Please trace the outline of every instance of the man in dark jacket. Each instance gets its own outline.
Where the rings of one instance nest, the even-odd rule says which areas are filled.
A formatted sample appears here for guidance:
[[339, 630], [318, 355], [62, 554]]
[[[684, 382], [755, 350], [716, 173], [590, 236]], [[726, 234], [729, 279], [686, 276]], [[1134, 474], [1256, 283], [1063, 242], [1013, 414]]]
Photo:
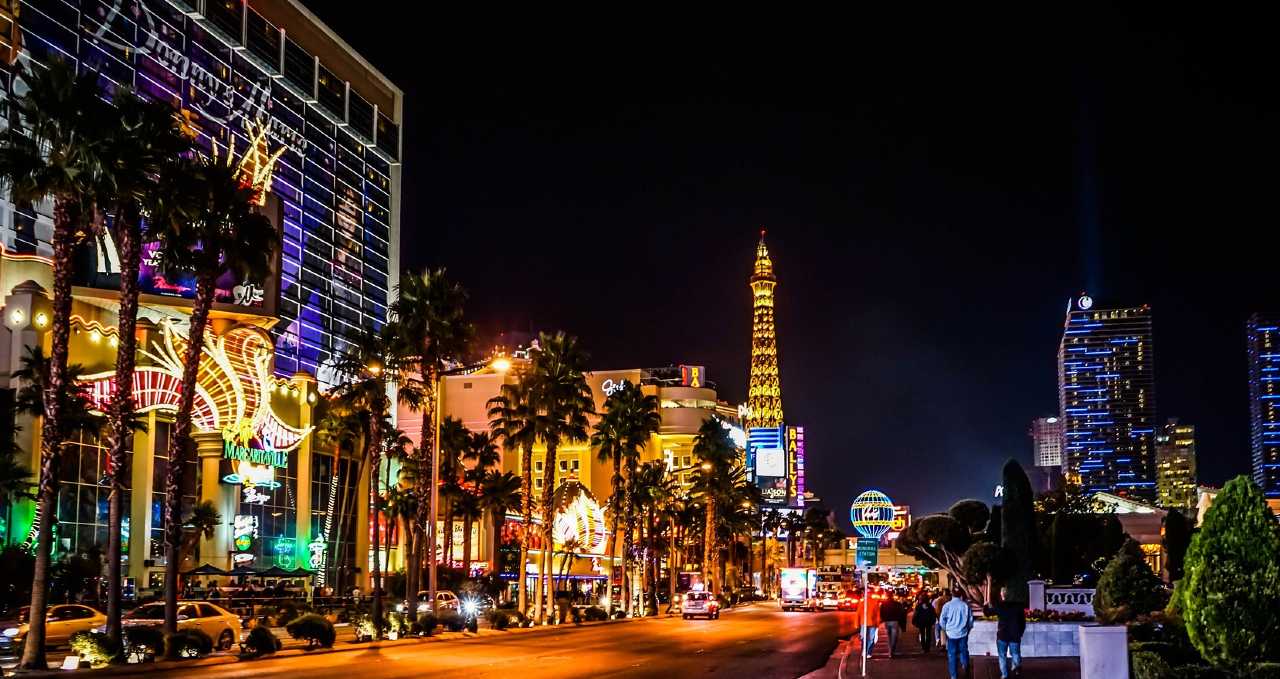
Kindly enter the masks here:
[[922, 594], [912, 614], [912, 624], [917, 628], [921, 647], [925, 653], [930, 652], [934, 644], [934, 629], [937, 618], [931, 602], [926, 594]]
[[997, 646], [999, 667], [1002, 679], [1006, 679], [1011, 675], [1020, 676], [1021, 657], [1020, 652], [1020, 642], [1026, 627], [1025, 606], [1022, 602], [1011, 602], [1006, 599], [1007, 589], [1001, 589], [1000, 598], [994, 605], [989, 602], [984, 608], [985, 614], [997, 616]]
[[885, 626], [888, 639], [890, 658], [896, 657], [896, 646], [902, 630], [906, 624], [906, 608], [891, 593], [888, 599], [881, 605], [880, 614]]

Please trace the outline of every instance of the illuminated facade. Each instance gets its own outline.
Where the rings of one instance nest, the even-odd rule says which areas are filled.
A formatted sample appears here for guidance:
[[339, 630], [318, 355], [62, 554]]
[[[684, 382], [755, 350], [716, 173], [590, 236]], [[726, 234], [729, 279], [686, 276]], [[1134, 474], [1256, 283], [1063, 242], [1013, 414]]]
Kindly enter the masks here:
[[780, 384], [774, 305], [774, 291], [777, 281], [762, 230], [750, 282], [753, 298], [753, 312], [751, 358], [746, 420], [746, 426], [748, 430], [758, 427], [780, 427], [783, 423], [783, 415]]
[[[0, 12], [0, 47], [20, 45], [17, 64], [0, 64], [0, 84], [8, 96], [15, 84], [15, 66], [61, 58], [100, 72], [105, 81], [132, 87], [145, 96], [170, 102], [181, 109], [205, 151], [232, 146], [240, 153], [250, 142], [254, 125], [268, 131], [266, 154], [277, 157], [271, 189], [283, 243], [275, 292], [254, 281], [219, 281], [218, 302], [243, 306], [253, 300], [253, 313], [280, 319], [270, 330], [276, 349], [275, 374], [285, 377], [306, 370], [328, 386], [327, 364], [357, 329], [382, 324], [398, 270], [401, 92], [296, 0], [23, 0], [15, 13]], [[49, 255], [52, 205], [17, 206], [0, 199], [0, 242], [9, 253]], [[118, 270], [109, 247], [102, 253], [83, 253], [75, 285], [106, 290], [118, 290]], [[143, 268], [144, 303], [191, 296], [191, 287], [152, 276]]]
[[1154, 448], [1155, 418], [1154, 358], [1151, 309], [1147, 306], [1109, 309], [1095, 308], [1093, 300], [1085, 294], [1069, 302], [1058, 357], [1060, 410], [1068, 475], [1087, 493], [1107, 492], [1153, 502], [1156, 495]]
[[1280, 313], [1255, 313], [1249, 320], [1247, 326], [1251, 443], [1253, 478], [1268, 498], [1280, 498], [1280, 385]]
[[1033, 457], [1034, 465], [1038, 467], [1055, 467], [1060, 469], [1064, 465], [1063, 448], [1063, 421], [1057, 417], [1042, 417], [1033, 420], [1030, 430], [1033, 446]]
[[1189, 509], [1195, 506], [1197, 493], [1197, 464], [1194, 426], [1180, 422], [1172, 417], [1167, 423], [1159, 427], [1155, 440], [1157, 495], [1157, 505], [1167, 508]]

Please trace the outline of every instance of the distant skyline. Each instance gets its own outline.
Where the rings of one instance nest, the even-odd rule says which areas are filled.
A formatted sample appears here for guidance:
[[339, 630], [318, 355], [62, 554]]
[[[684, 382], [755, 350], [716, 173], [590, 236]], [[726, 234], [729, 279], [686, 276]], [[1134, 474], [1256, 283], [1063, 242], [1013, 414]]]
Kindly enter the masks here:
[[810, 485], [846, 523], [848, 503], [862, 488], [877, 487], [921, 514], [968, 496], [990, 501], [1004, 458], [1031, 463], [1030, 420], [1057, 412], [1055, 355], [1067, 301], [1085, 289], [1102, 305], [1152, 307], [1158, 422], [1173, 416], [1196, 426], [1201, 478], [1212, 485], [1251, 470], [1244, 322], [1252, 312], [1280, 309], [1272, 200], [1279, 138], [1263, 27], [1224, 14], [1082, 9], [1071, 17], [936, 17], [929, 29], [911, 15], [871, 17], [849, 30], [829, 31], [811, 21], [740, 30], [691, 20], [581, 32], [542, 26], [543, 15], [510, 31], [474, 16], [440, 16], [427, 24], [350, 11], [349, 4], [307, 3], [406, 92], [402, 257], [405, 267], [444, 266], [471, 291], [470, 313], [482, 329], [562, 329], [580, 336], [596, 367], [703, 364], [727, 401], [746, 399], [751, 311], [748, 279], [759, 228], [766, 227], [776, 275], [778, 349], [787, 422], [807, 426]]

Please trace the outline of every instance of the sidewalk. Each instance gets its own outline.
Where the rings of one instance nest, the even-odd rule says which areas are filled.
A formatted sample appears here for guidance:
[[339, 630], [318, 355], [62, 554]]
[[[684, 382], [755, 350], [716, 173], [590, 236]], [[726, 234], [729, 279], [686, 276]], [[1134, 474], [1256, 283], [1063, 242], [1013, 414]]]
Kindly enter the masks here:
[[[897, 657], [890, 659], [887, 635], [882, 626], [877, 643], [873, 648], [872, 656], [867, 662], [867, 676], [879, 679], [948, 679], [945, 647], [936, 647], [928, 654], [923, 653], [914, 627], [909, 626], [899, 640]], [[826, 666], [804, 677], [804, 679], [851, 679], [861, 676], [861, 664], [858, 650], [860, 642], [856, 633], [851, 640], [842, 641]], [[1023, 660], [1022, 675], [1025, 679], [1080, 679], [1078, 658], [1033, 658]], [[1000, 679], [997, 659], [993, 656], [973, 656], [972, 679]]]

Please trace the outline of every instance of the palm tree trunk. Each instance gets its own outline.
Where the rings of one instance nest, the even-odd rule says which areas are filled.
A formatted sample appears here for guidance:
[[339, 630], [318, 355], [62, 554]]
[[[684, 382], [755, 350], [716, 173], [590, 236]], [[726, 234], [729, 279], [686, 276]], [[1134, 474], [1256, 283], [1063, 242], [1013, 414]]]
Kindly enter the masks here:
[[634, 614], [633, 600], [635, 596], [633, 575], [634, 565], [631, 558], [634, 546], [635, 520], [635, 507], [632, 498], [636, 472], [635, 468], [629, 462], [627, 473], [627, 490], [624, 495], [625, 521], [625, 529], [623, 539], [623, 569], [625, 586], [624, 591], [624, 611], [629, 616]]
[[522, 448], [522, 509], [523, 531], [521, 539], [520, 560], [517, 566], [518, 590], [518, 609], [527, 614], [528, 594], [528, 577], [526, 571], [526, 565], [528, 557], [530, 537], [533, 533], [532, 518], [533, 496], [532, 473], [532, 443], [525, 443]]
[[136, 324], [138, 312], [138, 280], [141, 252], [141, 238], [135, 217], [130, 211], [123, 210], [116, 212], [120, 222], [118, 230], [118, 248], [120, 259], [120, 297], [118, 317], [118, 352], [116, 361], [115, 392], [111, 410], [108, 468], [112, 489], [109, 496], [107, 565], [108, 573], [107, 634], [114, 644], [118, 643], [121, 626], [121, 585], [123, 502], [127, 480], [124, 475], [127, 451], [132, 448], [133, 433], [127, 418], [134, 412], [132, 389], [136, 358]]
[[208, 316], [213, 302], [217, 264], [216, 257], [213, 262], [204, 264], [197, 273], [197, 282], [193, 305], [179, 402], [169, 442], [165, 481], [166, 500], [164, 510], [166, 568], [164, 576], [165, 602], [164, 630], [167, 635], [177, 631], [178, 574], [180, 551], [182, 516], [182, 487], [185, 465], [191, 445], [191, 427], [195, 390]]
[[410, 592], [408, 585], [412, 584], [414, 588], [413, 595], [421, 589], [422, 567], [426, 558], [434, 559], [435, 516], [429, 516], [434, 507], [430, 507], [432, 470], [435, 463], [434, 456], [436, 390], [439, 388], [437, 371], [432, 367], [427, 367], [423, 376], [428, 392], [423, 402], [420, 440], [417, 457], [417, 480], [415, 484], [418, 506], [413, 532], [416, 547], [414, 568], [407, 569], [406, 593]]
[[674, 515], [670, 519], [670, 550], [668, 558], [668, 567], [669, 573], [668, 575], [669, 613], [674, 604], [675, 596], [677, 585], [677, 529]]
[[454, 521], [453, 502], [452, 498], [445, 498], [444, 503], [444, 551], [443, 562], [446, 567], [452, 568], [453, 558], [453, 535]]
[[716, 511], [716, 500], [713, 493], [708, 493], [706, 505], [706, 520], [704, 530], [704, 542], [703, 571], [704, 587], [713, 594], [719, 594], [718, 583], [715, 578], [716, 572], [715, 566], [717, 559], [715, 539]]
[[[543, 524], [542, 528], [544, 543], [544, 555], [550, 555], [553, 548], [553, 502], [556, 454], [558, 442], [552, 437], [547, 443], [543, 475], [544, 483], [542, 495], [542, 506]], [[550, 564], [550, 559], [544, 559], [544, 565], [540, 570], [540, 591], [547, 589]], [[550, 608], [550, 601], [545, 601], [539, 612], [539, 623], [544, 623], [546, 619], [546, 609]]]
[[[609, 578], [606, 585], [608, 614], [612, 615], [614, 611], [614, 599], [612, 591], [613, 583], [618, 569], [615, 563], [615, 556], [618, 539], [618, 532], [622, 509], [624, 485], [621, 469], [621, 456], [613, 456], [614, 473], [611, 480], [613, 488], [612, 527], [608, 543], [607, 553], [609, 568]], [[621, 578], [619, 580], [621, 586]]]
[[382, 627], [382, 591], [380, 517], [379, 510], [380, 500], [378, 477], [381, 464], [381, 422], [382, 408], [378, 407], [370, 415], [370, 432], [367, 438], [369, 449], [367, 453], [371, 462], [369, 501], [373, 532], [372, 539], [373, 562], [371, 566], [372, 616], [375, 623], [375, 639], [381, 639]]
[[56, 478], [63, 439], [60, 417], [61, 393], [65, 386], [69, 347], [71, 304], [71, 270], [73, 263], [74, 236], [65, 198], [54, 198], [53, 275], [50, 364], [43, 396], [44, 417], [41, 427], [41, 466], [38, 484], [38, 512], [42, 518], [38, 531], [29, 615], [29, 628], [20, 667], [26, 669], [46, 669], [47, 665], [44, 651], [48, 580], [52, 542], [52, 526], [55, 519]]
[[[462, 553], [463, 571], [463, 578], [470, 577], [471, 551], [471, 537], [473, 518], [471, 514], [467, 513], [464, 517], [463, 554]], [[469, 505], [468, 512], [475, 505]]]

